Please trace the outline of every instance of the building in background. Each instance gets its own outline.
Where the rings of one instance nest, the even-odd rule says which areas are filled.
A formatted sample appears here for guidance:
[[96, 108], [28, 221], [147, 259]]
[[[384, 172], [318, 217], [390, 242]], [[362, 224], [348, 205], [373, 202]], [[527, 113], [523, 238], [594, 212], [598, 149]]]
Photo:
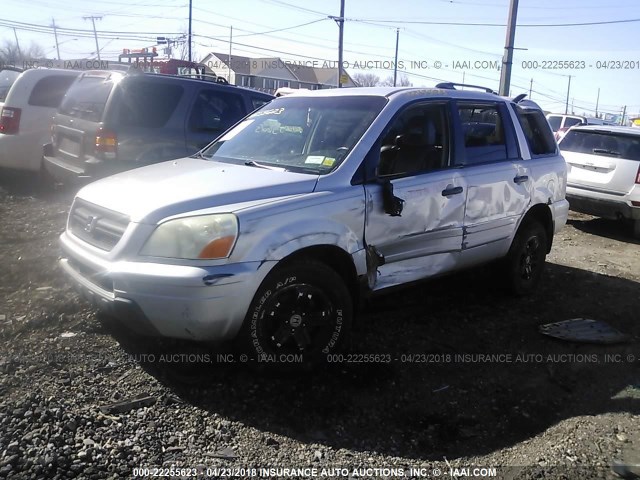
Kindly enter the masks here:
[[[336, 88], [338, 84], [337, 62], [310, 61], [300, 62], [286, 62], [277, 57], [257, 58], [217, 53], [210, 53], [200, 62], [217, 75], [225, 78], [232, 84], [256, 89], [273, 94], [276, 90], [283, 87], [296, 89], [300, 88], [312, 90], [331, 88]], [[343, 83], [343, 87], [353, 87], [357, 86], [353, 79], [345, 72], [348, 82]], [[337, 63], [333, 67], [325, 65], [330, 63]]]

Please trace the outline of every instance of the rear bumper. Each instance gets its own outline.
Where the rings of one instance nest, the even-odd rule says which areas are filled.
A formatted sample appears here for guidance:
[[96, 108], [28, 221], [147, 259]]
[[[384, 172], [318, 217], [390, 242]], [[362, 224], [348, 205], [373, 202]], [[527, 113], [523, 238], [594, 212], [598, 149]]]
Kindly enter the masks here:
[[92, 157], [79, 164], [72, 163], [54, 155], [53, 149], [50, 143], [44, 146], [43, 164], [46, 169], [55, 179], [64, 183], [73, 183], [90, 181], [142, 166], [128, 162], [113, 160], [103, 160], [98, 158]]
[[611, 219], [618, 219], [622, 218], [636, 220], [640, 220], [640, 207], [634, 207], [628, 197], [623, 198], [573, 187], [568, 186], [566, 196], [569, 201], [571, 210], [599, 217]]

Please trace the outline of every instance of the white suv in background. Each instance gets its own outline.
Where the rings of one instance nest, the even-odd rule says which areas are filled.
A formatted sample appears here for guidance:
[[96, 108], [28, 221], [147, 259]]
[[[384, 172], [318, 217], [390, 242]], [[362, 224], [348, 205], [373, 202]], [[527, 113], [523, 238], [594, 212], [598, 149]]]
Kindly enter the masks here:
[[567, 195], [572, 210], [601, 217], [615, 219], [628, 219], [633, 221], [634, 236], [640, 239], [640, 129], [628, 127], [604, 126], [582, 126], [571, 128], [560, 142], [559, 147], [569, 167], [567, 183]]
[[52, 118], [60, 104], [62, 99], [70, 85], [81, 72], [77, 71], [60, 69], [31, 69], [20, 74], [10, 87], [5, 101], [0, 111], [0, 167], [39, 172], [42, 165], [42, 146], [50, 141], [50, 126]]
[[568, 129], [574, 126], [587, 125], [605, 125], [606, 123], [602, 119], [577, 115], [567, 114], [555, 114], [552, 113], [545, 115], [555, 135], [556, 140], [560, 141]]

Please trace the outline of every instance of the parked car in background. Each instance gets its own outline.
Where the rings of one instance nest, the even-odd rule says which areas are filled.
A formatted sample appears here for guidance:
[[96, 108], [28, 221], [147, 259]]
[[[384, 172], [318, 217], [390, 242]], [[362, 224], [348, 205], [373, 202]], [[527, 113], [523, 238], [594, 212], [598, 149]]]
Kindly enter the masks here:
[[38, 172], [42, 169], [42, 146], [50, 141], [50, 130], [51, 120], [68, 88], [80, 72], [71, 70], [41, 68], [43, 69], [30, 69], [20, 73], [12, 85], [0, 112], [0, 167]]
[[519, 104], [494, 94], [456, 90], [452, 84], [434, 89], [367, 88], [322, 90], [282, 96], [243, 120], [198, 155], [154, 165], [102, 179], [81, 189], [72, 205], [66, 231], [61, 235], [63, 270], [88, 300], [144, 333], [196, 340], [237, 340], [253, 360], [301, 354], [305, 360], [319, 361], [346, 345], [356, 305], [376, 291], [498, 260], [502, 263], [505, 284], [519, 296], [533, 291], [540, 281], [553, 236], [565, 224], [569, 207], [565, 199], [566, 166], [542, 111], [532, 101]]
[[552, 130], [554, 132], [556, 140], [560, 140], [567, 130], [573, 126], [582, 125], [605, 125], [604, 120], [598, 118], [567, 114], [555, 114], [551, 113], [546, 115], [547, 120], [548, 120]]
[[571, 128], [560, 142], [559, 147], [569, 167], [567, 185], [567, 196], [572, 210], [610, 219], [626, 219], [632, 221], [635, 238], [640, 238], [640, 130], [630, 127], [602, 126], [581, 126]]
[[110, 71], [89, 71], [81, 74], [67, 92], [58, 111], [53, 118], [51, 140], [44, 150], [45, 167], [59, 181], [70, 182], [80, 179], [93, 179], [141, 166], [194, 154], [247, 114], [271, 100], [273, 96], [253, 90], [201, 80], [169, 75]]
[[9, 90], [15, 81], [23, 70], [22, 68], [10, 66], [2, 66], [0, 69], [0, 108], [5, 100]]

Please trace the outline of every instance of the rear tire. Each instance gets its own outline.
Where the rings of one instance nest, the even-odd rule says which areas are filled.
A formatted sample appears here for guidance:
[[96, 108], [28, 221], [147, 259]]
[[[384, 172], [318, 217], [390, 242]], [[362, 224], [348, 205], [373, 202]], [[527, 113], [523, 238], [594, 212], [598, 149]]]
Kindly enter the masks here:
[[637, 219], [633, 221], [633, 226], [632, 224], [633, 230], [633, 237], [636, 239], [640, 239], [640, 219]]
[[278, 267], [267, 276], [256, 293], [248, 311], [240, 335], [241, 348], [249, 353], [249, 358], [263, 366], [274, 367], [279, 370], [296, 370], [325, 362], [328, 356], [344, 348], [350, 333], [353, 313], [353, 304], [351, 296], [342, 278], [331, 267], [311, 259]]
[[507, 286], [511, 292], [517, 296], [523, 296], [532, 293], [537, 287], [543, 274], [548, 243], [547, 234], [544, 228], [538, 221], [532, 220], [520, 226], [505, 260], [504, 270]]

